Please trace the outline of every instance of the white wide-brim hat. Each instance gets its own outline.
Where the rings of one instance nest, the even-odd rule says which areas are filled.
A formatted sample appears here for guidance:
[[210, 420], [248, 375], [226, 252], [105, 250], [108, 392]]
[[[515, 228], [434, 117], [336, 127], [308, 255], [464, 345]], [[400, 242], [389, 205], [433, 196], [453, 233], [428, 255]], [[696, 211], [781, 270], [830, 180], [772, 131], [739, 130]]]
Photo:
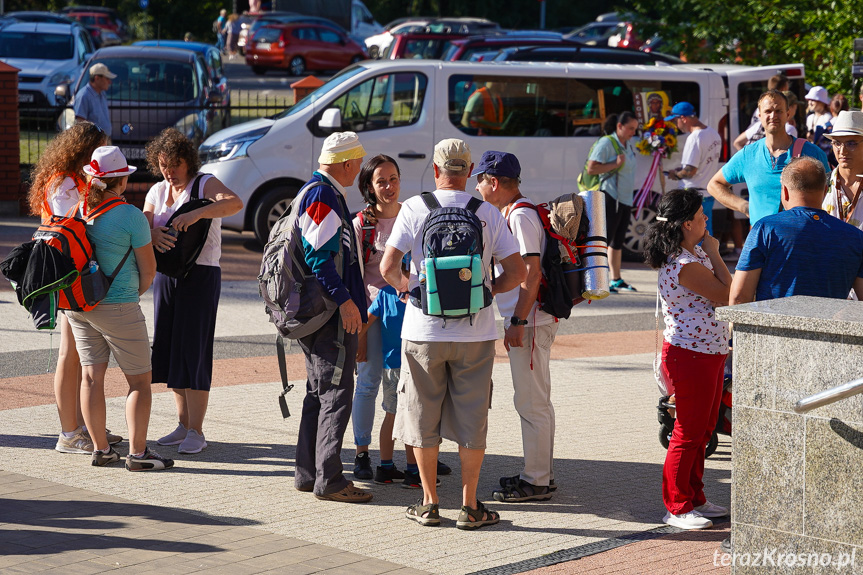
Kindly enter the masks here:
[[863, 112], [859, 111], [841, 111], [833, 121], [832, 126], [832, 132], [824, 134], [825, 137], [832, 140], [834, 137], [849, 136], [863, 136]]
[[124, 155], [117, 146], [103, 146], [96, 149], [92, 154], [90, 164], [84, 167], [83, 170], [88, 175], [102, 179], [109, 178], [126, 176], [135, 172], [137, 168], [129, 165]]

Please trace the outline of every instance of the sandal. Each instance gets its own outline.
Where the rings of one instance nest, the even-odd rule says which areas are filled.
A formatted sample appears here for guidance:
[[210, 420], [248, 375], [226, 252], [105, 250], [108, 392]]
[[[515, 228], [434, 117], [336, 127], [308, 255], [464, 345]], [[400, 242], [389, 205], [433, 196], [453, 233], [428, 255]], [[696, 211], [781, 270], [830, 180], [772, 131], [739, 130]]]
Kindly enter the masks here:
[[373, 497], [372, 493], [355, 487], [352, 482], [348, 482], [348, 485], [340, 491], [328, 494], [320, 495], [315, 495], [316, 499], [334, 501], [346, 503], [364, 503], [370, 501]]
[[494, 499], [500, 502], [544, 501], [550, 499], [552, 495], [548, 486], [537, 486], [520, 479], [517, 483], [508, 483], [502, 490], [493, 492]]
[[[511, 485], [516, 485], [521, 480], [520, 475], [511, 476], [501, 477], [499, 481], [501, 487], [505, 488]], [[553, 493], [557, 490], [557, 486], [554, 479], [551, 479], [548, 488], [549, 491]]]
[[456, 525], [458, 529], [469, 530], [476, 529], [486, 525], [490, 525], [497, 524], [500, 519], [499, 513], [488, 509], [481, 501], [477, 500], [477, 507], [474, 509], [467, 506], [462, 506]]
[[422, 499], [417, 504], [409, 505], [404, 515], [409, 519], [413, 520], [424, 526], [440, 526], [439, 503], [431, 503], [427, 505], [422, 505]]

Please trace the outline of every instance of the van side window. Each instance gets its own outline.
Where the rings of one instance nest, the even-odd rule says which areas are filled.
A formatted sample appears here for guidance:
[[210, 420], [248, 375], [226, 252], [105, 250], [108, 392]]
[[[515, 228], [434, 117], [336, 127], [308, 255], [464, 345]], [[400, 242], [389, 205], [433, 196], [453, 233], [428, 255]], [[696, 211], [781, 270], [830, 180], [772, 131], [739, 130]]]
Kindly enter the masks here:
[[448, 94], [448, 109], [451, 123], [465, 133], [471, 135], [507, 137], [562, 137], [566, 135], [567, 101], [566, 80], [562, 78], [549, 78], [458, 75], [450, 78]]
[[[343, 131], [362, 132], [410, 125], [417, 122], [421, 114], [428, 81], [425, 75], [417, 73], [403, 72], [378, 76], [354, 87], [339, 97], [326, 108], [337, 108], [341, 111]], [[321, 131], [317, 126], [323, 111], [312, 119], [309, 126], [316, 137], [325, 137], [329, 134]]]

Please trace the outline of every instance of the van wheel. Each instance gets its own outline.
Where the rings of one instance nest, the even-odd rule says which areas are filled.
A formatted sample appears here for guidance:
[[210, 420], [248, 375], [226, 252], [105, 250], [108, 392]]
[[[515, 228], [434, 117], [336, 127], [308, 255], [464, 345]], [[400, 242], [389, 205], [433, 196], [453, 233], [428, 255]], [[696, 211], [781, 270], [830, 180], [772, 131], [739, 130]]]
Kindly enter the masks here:
[[283, 215], [298, 192], [298, 188], [286, 185], [275, 188], [266, 193], [258, 204], [254, 216], [254, 230], [255, 236], [261, 245], [265, 245], [268, 240], [270, 231], [279, 218]]
[[643, 208], [638, 214], [633, 213], [631, 217], [630, 224], [625, 237], [623, 249], [623, 258], [627, 261], [634, 261], [643, 262], [644, 258], [643, 251], [649, 225], [655, 220], [657, 213], [656, 206], [659, 196], [654, 196]]
[[259, 75], [264, 75], [266, 72], [266, 68], [258, 66], [252, 66], [252, 70], [254, 74]]
[[306, 66], [303, 58], [299, 56], [296, 56], [290, 61], [289, 68], [291, 75], [295, 76], [299, 76], [303, 74], [306, 70]]

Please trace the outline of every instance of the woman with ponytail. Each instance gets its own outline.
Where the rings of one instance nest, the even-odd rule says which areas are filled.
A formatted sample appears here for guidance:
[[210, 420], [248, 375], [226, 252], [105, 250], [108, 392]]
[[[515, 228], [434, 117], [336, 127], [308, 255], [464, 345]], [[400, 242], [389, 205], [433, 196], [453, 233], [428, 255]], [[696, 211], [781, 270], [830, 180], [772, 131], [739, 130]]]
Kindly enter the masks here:
[[728, 347], [728, 325], [715, 319], [715, 306], [727, 305], [732, 277], [719, 254], [719, 242], [708, 234], [700, 191], [690, 188], [669, 191], [660, 200], [656, 221], [649, 227], [645, 248], [646, 263], [659, 270], [658, 289], [665, 325], [661, 368], [674, 389], [677, 417], [664, 464], [662, 490], [666, 512], [663, 522], [682, 529], [704, 529], [712, 526], [711, 518], [727, 516], [728, 510], [707, 500], [703, 491], [705, 449], [717, 420]]

